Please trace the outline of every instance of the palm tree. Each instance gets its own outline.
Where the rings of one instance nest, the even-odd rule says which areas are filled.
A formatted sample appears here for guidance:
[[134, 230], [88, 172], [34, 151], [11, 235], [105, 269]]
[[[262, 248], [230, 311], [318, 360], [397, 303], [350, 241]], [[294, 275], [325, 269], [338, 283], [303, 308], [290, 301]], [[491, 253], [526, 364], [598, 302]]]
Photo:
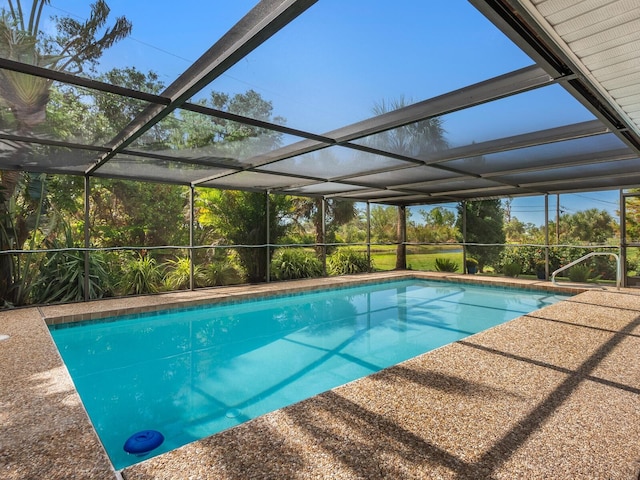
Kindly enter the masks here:
[[[44, 6], [49, 4], [51, 0], [33, 0], [26, 10], [20, 0], [8, 0], [8, 8], [0, 10], [0, 57], [29, 65], [76, 74], [80, 73], [87, 67], [93, 71], [98, 59], [106, 49], [130, 34], [133, 25], [124, 17], [119, 17], [111, 28], [105, 28], [110, 9], [104, 0], [97, 0], [92, 6], [88, 21], [80, 22], [70, 17], [57, 18], [57, 36], [47, 37], [39, 30]], [[5, 69], [0, 69], [0, 103], [7, 107], [12, 115], [1, 118], [20, 136], [27, 136], [45, 121], [47, 104], [49, 103], [52, 80]], [[23, 239], [28, 238], [29, 222], [10, 208], [24, 174], [18, 170], [0, 170], [0, 244], [3, 249], [22, 248]], [[4, 254], [0, 258], [0, 301], [16, 302], [10, 295], [19, 279], [15, 277], [16, 268], [13, 257]], [[31, 148], [18, 143], [11, 155], [15, 158], [15, 164], [21, 164], [23, 158], [31, 154]]]
[[309, 221], [313, 224], [315, 239], [317, 256], [320, 257], [325, 250], [320, 244], [327, 243], [332, 243], [336, 241], [336, 233], [339, 227], [352, 221], [357, 215], [354, 201], [334, 199], [327, 199], [325, 205], [325, 220], [323, 225], [322, 211], [322, 204], [323, 200], [320, 198], [306, 198], [294, 197], [293, 202], [293, 214], [297, 221], [303, 220]]
[[[398, 154], [415, 157], [423, 157], [430, 153], [440, 151], [449, 147], [445, 137], [446, 131], [444, 130], [441, 118], [436, 117], [420, 121], [377, 134], [367, 139], [367, 143], [372, 147]], [[384, 100], [374, 106], [373, 111], [374, 115], [380, 115], [406, 107], [411, 104], [401, 96], [399, 99], [386, 102]]]
[[[406, 156], [423, 158], [430, 153], [446, 149], [448, 145], [445, 139], [445, 131], [443, 127], [441, 118], [436, 117], [427, 119], [380, 133], [367, 139], [367, 143], [374, 148]], [[396, 261], [396, 269], [406, 269], [406, 247], [403, 243], [402, 233], [406, 228], [406, 213], [404, 208], [398, 207], [398, 242]], [[398, 99], [388, 102], [382, 101], [374, 106], [373, 111], [377, 116], [408, 106], [411, 102], [407, 102], [403, 96]]]
[[[33, 0], [29, 10], [25, 11], [20, 0], [8, 0], [9, 8], [0, 12], [0, 57], [39, 67], [72, 73], [81, 73], [86, 66], [93, 69], [103, 52], [117, 42], [130, 34], [133, 25], [124, 17], [119, 17], [112, 28], [106, 28], [101, 37], [97, 37], [98, 31], [105, 26], [110, 10], [105, 0], [98, 0], [92, 5], [89, 19], [82, 23], [69, 17], [59, 18], [57, 24], [58, 34], [55, 39], [45, 38], [40, 29], [40, 24], [43, 7], [49, 4], [51, 0]], [[37, 126], [44, 122], [49, 99], [52, 80], [8, 70], [0, 70], [0, 97], [13, 114], [18, 135], [29, 134]], [[2, 185], [5, 189], [5, 196], [9, 197], [14, 193], [21, 174], [16, 171], [10, 173], [2, 171]], [[18, 149], [16, 156], [24, 154]]]

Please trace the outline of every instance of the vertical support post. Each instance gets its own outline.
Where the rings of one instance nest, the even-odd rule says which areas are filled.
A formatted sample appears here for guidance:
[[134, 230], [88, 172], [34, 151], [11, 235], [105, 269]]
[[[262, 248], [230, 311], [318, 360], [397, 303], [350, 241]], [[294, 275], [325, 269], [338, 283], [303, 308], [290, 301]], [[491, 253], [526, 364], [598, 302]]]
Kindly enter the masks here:
[[327, 264], [327, 257], [326, 234], [326, 198], [322, 196], [321, 207], [321, 217], [322, 223], [321, 221], [322, 235], [322, 256], [323, 276], [327, 276], [326, 262]]
[[463, 250], [463, 273], [467, 275], [466, 261], [467, 255], [466, 251], [467, 235], [467, 214], [466, 201], [462, 201], [462, 236], [463, 246], [462, 244]]
[[84, 301], [90, 301], [89, 288], [89, 279], [90, 275], [89, 260], [90, 236], [89, 226], [90, 218], [90, 177], [87, 175], [84, 176], [84, 252], [84, 279], [83, 283], [84, 295]]
[[560, 194], [556, 194], [556, 245], [560, 245], [560, 228], [559, 224], [560, 220]]
[[397, 232], [398, 242], [396, 257], [396, 270], [402, 270], [407, 268], [406, 259], [406, 208], [403, 204], [402, 206], [398, 206], [398, 228]]
[[549, 256], [550, 252], [549, 243], [549, 195], [545, 194], [545, 245], [545, 280], [548, 280], [549, 276]]
[[619, 274], [621, 278], [619, 280], [622, 287], [627, 287], [628, 283], [627, 272], [627, 261], [626, 263], [627, 255], [626, 228], [626, 197], [624, 194], [623, 189], [620, 189], [620, 193], [619, 198], [620, 206], [619, 210], [620, 214], [619, 221], [620, 230], [619, 265]]
[[190, 273], [190, 277], [189, 282], [191, 291], [195, 290], [194, 273], [194, 262], [195, 260], [193, 252], [194, 242], [194, 229], [195, 213], [194, 209], [195, 195], [195, 188], [193, 184], [190, 186], [189, 207], [189, 251]]
[[266, 192], [266, 216], [265, 214], [266, 222], [266, 260], [266, 282], [269, 283], [270, 281], [270, 192], [268, 189]]
[[371, 222], [370, 207], [370, 203], [368, 200], [366, 204], [367, 227], [367, 256], [369, 268], [371, 265]]

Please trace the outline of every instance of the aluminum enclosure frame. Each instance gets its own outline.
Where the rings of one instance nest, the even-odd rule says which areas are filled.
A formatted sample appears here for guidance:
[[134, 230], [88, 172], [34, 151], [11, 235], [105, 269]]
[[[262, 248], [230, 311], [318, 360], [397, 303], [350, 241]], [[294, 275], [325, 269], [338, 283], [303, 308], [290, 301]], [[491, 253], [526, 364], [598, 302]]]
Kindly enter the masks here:
[[[159, 96], [0, 58], [0, 68], [76, 86], [147, 102], [148, 106], [118, 135], [105, 144], [91, 145], [8, 131], [0, 131], [0, 169], [156, 181], [202, 187], [243, 189], [255, 191], [330, 198], [341, 198], [400, 206], [512, 196], [535, 195], [591, 190], [632, 188], [640, 186], [640, 177], [635, 166], [640, 166], [640, 137], [616, 112], [571, 62], [571, 54], [559, 50], [517, 0], [468, 0], [533, 59], [537, 64], [321, 134], [288, 127], [194, 104], [188, 101], [199, 91], [311, 7], [317, 0], [262, 0]], [[495, 139], [416, 156], [394, 152], [366, 142], [368, 137], [416, 123], [558, 83], [572, 94], [596, 116], [595, 120]], [[133, 142], [177, 109], [189, 111], [299, 138], [297, 142], [232, 163], [212, 156], [181, 156], [172, 151], [140, 150]], [[360, 160], [361, 168], [356, 172], [327, 171], [321, 175], [301, 171], [273, 171], [279, 162], [338, 147], [364, 158], [385, 158], [393, 161], [391, 166], [366, 166], [367, 160]], [[580, 152], [574, 157], [558, 156], [557, 160], [544, 164], [535, 162], [535, 146], [558, 145], [585, 138], [607, 138], [611, 133], [621, 140], [619, 147]], [[8, 156], [17, 149], [36, 151], [39, 145], [54, 147], [95, 158], [88, 168], [47, 163], [35, 156], [21, 165], [2, 161], [2, 151]], [[522, 160], [509, 166], [477, 174], [470, 166], [476, 158], [485, 161], [492, 155], [506, 152], [523, 152]], [[158, 172], [146, 175], [125, 169], [107, 174], [103, 167], [124, 157], [129, 161], [146, 161]], [[534, 175], [567, 167], [575, 167], [575, 178], [541, 182]], [[202, 174], [186, 182], [172, 176], [168, 163], [186, 168], [197, 167]], [[384, 185], [368, 180], [401, 170], [420, 179], [413, 182], [389, 179]], [[249, 174], [266, 182], [262, 187], [258, 181], [246, 186], [248, 180], [235, 181]], [[610, 166], [613, 173], [604, 175], [598, 165]], [[518, 174], [522, 181], [514, 182], [506, 177]], [[428, 173], [437, 171], [441, 173], [428, 180]]]

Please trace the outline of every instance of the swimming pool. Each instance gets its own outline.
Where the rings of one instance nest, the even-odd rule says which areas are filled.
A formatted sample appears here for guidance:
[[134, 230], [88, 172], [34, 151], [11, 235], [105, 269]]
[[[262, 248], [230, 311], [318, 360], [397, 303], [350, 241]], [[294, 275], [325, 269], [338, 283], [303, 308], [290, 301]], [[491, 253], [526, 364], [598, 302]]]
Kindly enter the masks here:
[[165, 442], [148, 456], [157, 455], [384, 368], [560, 300], [567, 297], [539, 292], [420, 280], [404, 280], [188, 309], [165, 311], [135, 316], [51, 327], [51, 332], [91, 419], [115, 467], [120, 469], [147, 458], [127, 454], [122, 448], [133, 433], [150, 429], [162, 432]]

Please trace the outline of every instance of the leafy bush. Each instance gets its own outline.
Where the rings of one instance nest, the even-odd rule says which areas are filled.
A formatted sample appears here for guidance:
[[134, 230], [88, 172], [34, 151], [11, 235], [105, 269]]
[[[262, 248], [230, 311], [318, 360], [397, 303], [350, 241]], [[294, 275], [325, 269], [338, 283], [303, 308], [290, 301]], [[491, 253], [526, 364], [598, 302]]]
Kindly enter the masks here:
[[586, 265], [575, 265], [569, 269], [569, 279], [573, 282], [584, 283], [588, 281], [591, 275], [591, 269]]
[[[81, 251], [75, 250], [73, 251], [56, 251], [46, 253], [40, 264], [38, 279], [32, 290], [32, 301], [37, 304], [70, 302], [85, 300], [85, 254]], [[104, 256], [98, 252], [90, 252], [88, 256], [89, 263], [88, 298], [93, 299], [99, 299], [111, 294], [111, 282]], [[65, 224], [63, 234], [63, 240], [54, 239], [45, 242], [48, 248], [55, 249], [74, 248], [71, 229]]]
[[278, 280], [284, 280], [304, 278], [317, 277], [323, 274], [322, 263], [318, 259], [313, 252], [299, 248], [284, 248], [279, 250], [275, 253], [271, 262], [271, 271], [272, 277]]
[[638, 272], [638, 264], [637, 260], [633, 259], [627, 258], [626, 263], [626, 268], [628, 273], [629, 271], [629, 274], [636, 273]]
[[[501, 201], [497, 199], [481, 200], [458, 203], [458, 217], [456, 223], [458, 230], [462, 232], [462, 220], [464, 211], [466, 208], [466, 242], [472, 244], [467, 246], [466, 250], [469, 255], [477, 259], [479, 263], [478, 268], [482, 272], [486, 266], [497, 267], [500, 263], [500, 256], [505, 249], [502, 245], [507, 241], [504, 230], [504, 212]], [[474, 245], [476, 244], [488, 244], [486, 245]]]
[[546, 277], [546, 262], [541, 260], [535, 263], [535, 272], [538, 279], [545, 279]]
[[205, 266], [203, 270], [203, 274], [206, 285], [211, 286], [233, 285], [242, 283], [244, 281], [244, 277], [240, 268], [232, 263], [231, 261], [225, 259], [217, 261], [213, 261]]
[[164, 267], [157, 264], [155, 260], [147, 255], [142, 255], [137, 258], [127, 261], [123, 267], [123, 275], [119, 283], [119, 286], [124, 295], [131, 294], [136, 294], [157, 293], [160, 289], [162, 282]]
[[592, 276], [594, 275], [600, 278], [605, 279], [612, 280], [616, 278], [616, 262], [614, 257], [610, 256], [596, 256], [589, 259], [591, 260], [588, 265], [592, 268]]
[[536, 274], [536, 263], [544, 259], [545, 252], [543, 248], [530, 246], [509, 246], [501, 253], [500, 264], [504, 266], [515, 262], [521, 266], [521, 273], [526, 274]]
[[[501, 257], [501, 264], [505, 265], [509, 263], [517, 263], [522, 266], [521, 273], [528, 274], [537, 274], [539, 262], [544, 262], [544, 248], [531, 246], [507, 247]], [[593, 249], [578, 247], [550, 247], [549, 252], [549, 273], [553, 272], [562, 266], [566, 265], [592, 251]], [[613, 257], [603, 256], [594, 256], [586, 261], [585, 265], [587, 265], [601, 278], [611, 280], [615, 279], [616, 273], [616, 265]], [[559, 275], [565, 275], [564, 271]]]
[[[164, 284], [167, 289], [172, 290], [177, 290], [189, 288], [190, 282], [191, 263], [189, 258], [178, 258], [177, 260], [168, 260], [168, 270], [164, 278]], [[194, 274], [194, 286], [203, 286], [207, 283], [201, 267], [198, 265], [194, 265], [193, 276]]]
[[328, 272], [331, 275], [341, 275], [368, 272], [373, 268], [373, 264], [368, 259], [366, 254], [349, 248], [340, 248], [330, 255], [327, 260]]
[[441, 272], [456, 272], [460, 266], [456, 262], [450, 259], [446, 258], [436, 258], [434, 264], [436, 271]]
[[517, 263], [508, 263], [503, 266], [503, 274], [509, 277], [517, 277], [521, 272], [521, 265]]

